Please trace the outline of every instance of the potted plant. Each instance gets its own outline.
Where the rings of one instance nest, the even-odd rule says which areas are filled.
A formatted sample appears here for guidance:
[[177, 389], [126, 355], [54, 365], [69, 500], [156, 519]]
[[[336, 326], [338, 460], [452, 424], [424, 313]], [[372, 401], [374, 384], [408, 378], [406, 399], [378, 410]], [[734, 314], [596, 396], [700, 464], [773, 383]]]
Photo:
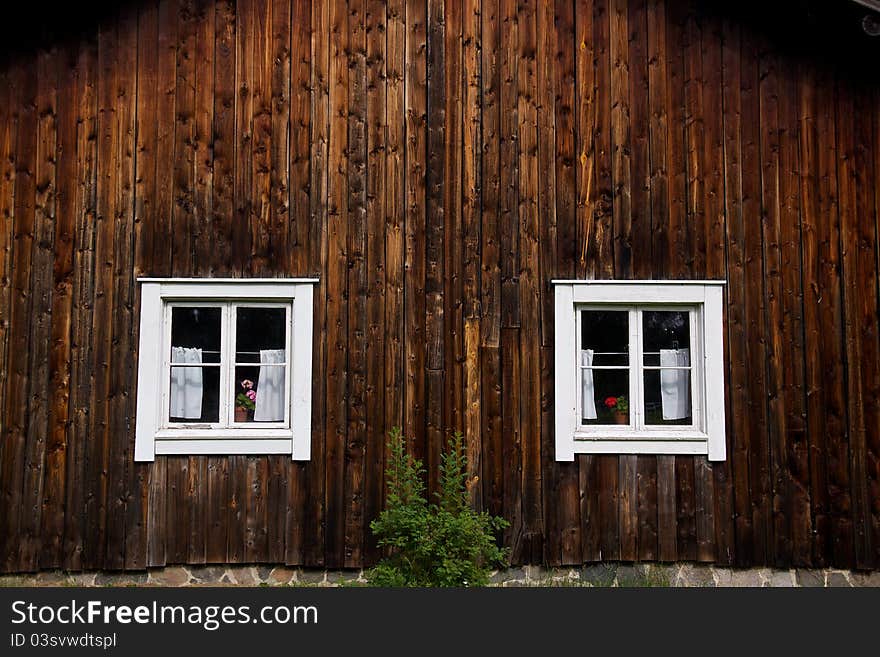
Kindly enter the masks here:
[[250, 419], [255, 408], [255, 403], [257, 395], [253, 381], [247, 379], [240, 381], [240, 386], [242, 390], [236, 397], [234, 416], [235, 422], [246, 422]]
[[629, 409], [628, 402], [625, 396], [620, 396], [616, 397], [610, 396], [605, 399], [605, 406], [609, 409], [616, 424], [629, 424], [628, 411]]

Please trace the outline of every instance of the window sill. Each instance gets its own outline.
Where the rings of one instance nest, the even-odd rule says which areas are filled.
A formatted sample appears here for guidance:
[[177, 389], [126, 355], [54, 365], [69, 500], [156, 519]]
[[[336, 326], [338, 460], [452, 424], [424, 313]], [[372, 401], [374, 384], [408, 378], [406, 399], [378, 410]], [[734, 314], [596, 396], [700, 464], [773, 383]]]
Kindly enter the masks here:
[[249, 440], [258, 439], [292, 439], [292, 431], [288, 428], [230, 428], [222, 429], [200, 428], [177, 428], [161, 429], [155, 433], [155, 440], [178, 440], [185, 439], [208, 440], [215, 440], [219, 441], [241, 439]]
[[157, 432], [155, 438], [155, 455], [223, 455], [292, 454], [293, 435], [290, 429], [167, 429]]
[[595, 436], [585, 437], [577, 435], [573, 441], [573, 454], [628, 454], [651, 455], [709, 455], [709, 445], [707, 437], [696, 437], [692, 436], [671, 438], [667, 436], [663, 439], [638, 437], [624, 438], [600, 438]]

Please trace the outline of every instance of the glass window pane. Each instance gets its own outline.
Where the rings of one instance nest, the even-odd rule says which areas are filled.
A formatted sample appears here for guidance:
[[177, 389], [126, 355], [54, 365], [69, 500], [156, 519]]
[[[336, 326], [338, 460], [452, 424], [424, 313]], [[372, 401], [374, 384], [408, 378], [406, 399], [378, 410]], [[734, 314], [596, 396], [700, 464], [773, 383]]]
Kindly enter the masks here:
[[643, 333], [644, 365], [649, 366], [654, 366], [690, 364], [690, 313], [686, 310], [681, 311], [642, 311]]
[[235, 422], [281, 422], [285, 420], [285, 411], [287, 406], [286, 387], [286, 366], [282, 364], [273, 364], [273, 359], [267, 358], [259, 365], [236, 366], [233, 394]]
[[[266, 362], [261, 359], [261, 352], [271, 351], [276, 352], [272, 357], [276, 357], [279, 350], [283, 352], [286, 348], [286, 309], [282, 307], [249, 307], [239, 306], [236, 310], [236, 363], [255, 363]], [[284, 361], [283, 353], [280, 361]]]
[[215, 366], [189, 367], [172, 367], [170, 373], [169, 418], [171, 422], [204, 423], [219, 423], [220, 393], [220, 367]]
[[172, 319], [171, 334], [171, 363], [219, 363], [221, 344], [221, 307], [191, 307], [173, 306], [171, 310]]
[[581, 398], [582, 402], [581, 423], [585, 425], [599, 425], [630, 424], [630, 418], [628, 401], [629, 385], [629, 369], [581, 369]]
[[625, 310], [581, 310], [581, 351], [592, 351], [592, 365], [597, 366], [629, 366], [629, 336], [628, 323], [629, 313]]
[[689, 425], [693, 424], [690, 384], [691, 371], [687, 369], [662, 369], [658, 370], [645, 370], [644, 375], [644, 409], [646, 425]]

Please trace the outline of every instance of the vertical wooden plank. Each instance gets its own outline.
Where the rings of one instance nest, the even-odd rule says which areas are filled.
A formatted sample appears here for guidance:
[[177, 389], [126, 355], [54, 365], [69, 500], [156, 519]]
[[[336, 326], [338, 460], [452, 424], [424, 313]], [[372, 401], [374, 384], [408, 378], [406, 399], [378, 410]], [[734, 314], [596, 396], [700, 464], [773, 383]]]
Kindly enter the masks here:
[[592, 455], [577, 455], [579, 480], [582, 559], [584, 563], [602, 560], [601, 526], [600, 503], [602, 492], [600, 488], [598, 463], [599, 457]]
[[619, 478], [620, 458], [613, 455], [598, 455], [593, 457], [597, 463], [597, 483], [599, 498], [598, 503], [599, 547], [599, 559], [605, 561], [614, 561], [622, 558], [620, 535], [620, 524], [619, 501], [621, 490]]
[[666, 91], [668, 111], [667, 120], [669, 127], [667, 134], [668, 180], [668, 221], [666, 231], [667, 252], [664, 257], [664, 271], [669, 279], [684, 279], [688, 260], [689, 240], [686, 221], [688, 191], [687, 186], [687, 166], [685, 140], [686, 117], [685, 112], [685, 73], [683, 53], [685, 12], [682, 2], [673, 2], [666, 6], [666, 60], [667, 82]]
[[325, 558], [327, 567], [337, 567], [343, 564], [345, 531], [344, 466], [347, 420], [347, 396], [349, 388], [347, 365], [348, 347], [347, 279], [349, 258], [348, 241], [348, 164], [349, 66], [347, 53], [350, 46], [347, 25], [347, 5], [335, 3], [330, 6], [330, 90], [329, 163], [327, 224], [328, 228], [327, 308], [328, 346], [326, 377], [327, 414], [326, 419], [326, 510]]
[[628, 76], [628, 90], [620, 90], [624, 94], [628, 94], [630, 143], [631, 226], [632, 272], [637, 279], [648, 279], [653, 277], [652, 265], [653, 259], [653, 223], [650, 193], [650, 144], [649, 140], [650, 124], [649, 104], [650, 98], [648, 46], [649, 29], [647, 20], [648, 9], [646, 0], [635, 0], [628, 3], [627, 19], [628, 47], [625, 57]]
[[[575, 279], [578, 256], [577, 249], [577, 171], [579, 165], [577, 147], [579, 139], [583, 136], [579, 129], [577, 111], [580, 98], [576, 93], [577, 75], [581, 70], [576, 66], [578, 52], [582, 49], [592, 48], [592, 33], [589, 39], [582, 43], [576, 40], [575, 28], [582, 12], [576, 12], [574, 2], [557, 0], [554, 3], [553, 26], [548, 28], [554, 48], [552, 59], [548, 54], [543, 54], [553, 76], [554, 104], [553, 122], [555, 142], [555, 176], [556, 198], [555, 215], [556, 237], [555, 276], [565, 279]], [[592, 26], [591, 11], [586, 22]], [[591, 58], [589, 71], [591, 75], [593, 68]]]
[[[291, 78], [292, 67], [291, 32], [293, 28], [291, 9], [291, 0], [272, 0], [270, 9], [271, 23], [267, 23], [270, 39], [270, 49], [262, 54], [268, 59], [270, 120], [269, 133], [269, 193], [267, 222], [270, 234], [269, 271], [288, 271], [294, 251], [301, 255], [303, 246], [297, 246], [297, 236], [291, 234], [291, 229], [305, 224], [301, 221], [294, 224], [291, 220], [291, 169], [296, 156], [290, 150], [297, 147], [293, 130], [294, 124], [308, 125], [308, 116], [291, 116], [293, 88]], [[308, 150], [299, 153], [299, 162], [303, 161]], [[295, 29], [303, 29], [298, 23]], [[298, 134], [302, 137], [302, 128]]]
[[[745, 564], [751, 551], [752, 537], [752, 523], [749, 493], [749, 457], [746, 412], [748, 401], [745, 382], [747, 369], [744, 310], [745, 266], [744, 244], [745, 240], [742, 189], [742, 133], [740, 28], [736, 23], [725, 19], [722, 28], [722, 100], [724, 108], [724, 178], [725, 186], [724, 209], [726, 222], [727, 306], [727, 402], [729, 411], [726, 415], [727, 423], [728, 458], [732, 469], [735, 519], [733, 542], [734, 563]], [[718, 553], [719, 560], [729, 563], [728, 554], [719, 540]], [[718, 519], [718, 527], [723, 523], [723, 519]]]
[[847, 365], [847, 392], [849, 431], [849, 462], [851, 485], [854, 561], [856, 568], [872, 568], [874, 563], [869, 504], [867, 446], [875, 433], [878, 379], [877, 308], [876, 264], [873, 201], [868, 190], [873, 166], [866, 153], [870, 135], [866, 129], [870, 110], [864, 100], [864, 93], [858, 88], [859, 82], [847, 80], [838, 84], [837, 111], [839, 204], [845, 341]]
[[619, 551], [619, 558], [624, 561], [635, 561], [638, 557], [639, 518], [638, 509], [638, 457], [634, 455], [621, 455], [618, 459], [619, 469], [618, 482], [619, 498], [618, 502]]
[[253, 197], [253, 152], [254, 78], [255, 0], [243, 0], [235, 4], [235, 56], [235, 93], [233, 106], [235, 114], [234, 129], [235, 138], [233, 192], [234, 218], [230, 244], [233, 274], [242, 275], [250, 263], [253, 247], [253, 232], [251, 228]]
[[[463, 182], [463, 106], [466, 81], [463, 77], [462, 0], [455, 0], [443, 3], [443, 72], [442, 76], [445, 130], [443, 144], [442, 192], [441, 201], [443, 207], [442, 274], [443, 306], [442, 316], [444, 385], [443, 389], [440, 442], [445, 442], [450, 432], [463, 432], [464, 394], [464, 360], [463, 241], [462, 207], [464, 191]], [[429, 70], [429, 88], [433, 77]]]
[[[668, 113], [666, 7], [665, 0], [648, 3], [646, 15], [647, 27], [647, 50], [648, 144], [650, 161], [648, 174], [649, 178], [651, 229], [653, 244], [651, 256], [651, 271], [654, 278], [665, 279], [668, 267], [666, 257], [668, 253], [669, 187], [668, 150], [667, 145], [669, 128]], [[678, 126], [672, 126], [673, 131]]]
[[518, 195], [520, 172], [517, 145], [518, 106], [517, 99], [517, 62], [518, 24], [516, 3], [505, 1], [499, 5], [500, 33], [498, 62], [499, 74], [499, 157], [500, 179], [498, 222], [499, 228], [501, 353], [501, 422], [503, 477], [503, 515], [512, 522], [505, 535], [505, 544], [511, 547], [511, 560], [518, 563], [525, 561], [527, 547], [522, 535], [524, 530], [522, 511], [522, 443], [520, 405], [521, 377], [521, 354], [519, 348], [520, 309], [516, 275], [519, 268], [518, 254], [519, 240]]
[[425, 184], [426, 188], [425, 211], [425, 339], [426, 343], [425, 364], [427, 383], [424, 400], [426, 419], [425, 435], [426, 445], [425, 461], [429, 496], [439, 490], [439, 460], [445, 438], [444, 415], [445, 390], [452, 385], [451, 372], [445, 372], [445, 355], [452, 350], [452, 345], [446, 343], [446, 334], [444, 329], [445, 305], [444, 275], [446, 267], [444, 248], [447, 237], [447, 208], [444, 202], [447, 185], [447, 157], [446, 149], [449, 111], [446, 105], [447, 97], [446, 78], [455, 74], [447, 69], [445, 33], [447, 19], [443, 0], [429, 0], [427, 4], [427, 53], [426, 70], [427, 92], [427, 130]]
[[481, 59], [482, 55], [481, 4], [479, 0], [465, 0], [462, 4], [463, 90], [462, 137], [462, 196], [461, 219], [463, 239], [460, 243], [462, 250], [462, 285], [464, 364], [464, 384], [465, 388], [463, 428], [467, 447], [471, 500], [477, 510], [483, 507], [481, 410], [482, 388], [482, 376], [480, 350], [481, 338], [481, 199], [483, 183], [480, 152], [480, 145], [482, 134]]
[[[214, 10], [214, 46], [213, 117], [211, 138], [212, 150], [212, 190], [211, 206], [213, 210], [213, 225], [214, 231], [212, 272], [219, 276], [228, 276], [233, 273], [231, 248], [235, 229], [234, 188], [235, 151], [237, 139], [235, 129], [236, 114], [235, 11], [232, 0], [217, 0]], [[209, 473], [222, 470], [209, 467]]]
[[238, 455], [228, 456], [228, 485], [227, 512], [225, 520], [227, 530], [226, 559], [231, 563], [241, 563], [246, 561], [246, 541], [247, 529], [246, 525], [248, 516], [247, 501], [248, 494], [247, 487], [247, 457]]
[[[186, 563], [189, 553], [189, 544], [191, 532], [191, 505], [189, 500], [190, 486], [190, 479], [189, 472], [191, 461], [189, 457], [181, 456], [174, 456], [165, 458], [166, 466], [166, 488], [164, 494], [168, 497], [165, 505], [166, 515], [166, 553], [167, 563], [174, 564]], [[192, 465], [196, 466], [197, 461], [193, 458]], [[244, 516], [240, 522], [244, 528]]]
[[114, 125], [117, 169], [114, 173], [112, 211], [114, 236], [112, 281], [113, 311], [111, 363], [115, 363], [109, 374], [109, 408], [108, 427], [109, 463], [106, 551], [105, 568], [123, 568], [125, 561], [126, 502], [130, 494], [133, 480], [133, 443], [129, 429], [133, 425], [135, 396], [131, 394], [131, 382], [135, 380], [134, 353], [136, 348], [131, 338], [134, 313], [134, 258], [135, 136], [137, 57], [137, 13], [126, 9], [121, 12], [118, 22], [118, 53], [116, 61], [117, 77], [115, 90]]
[[715, 527], [713, 503], [714, 497], [714, 480], [712, 476], [712, 467], [706, 458], [700, 457], [694, 459], [694, 484], [696, 549], [696, 557], [699, 562], [712, 562], [715, 558]]
[[[329, 119], [330, 115], [329, 94], [330, 77], [329, 60], [329, 1], [313, 0], [311, 8], [311, 51], [310, 84], [311, 94], [309, 214], [309, 272], [325, 276], [328, 261], [328, 197]], [[315, 294], [315, 338], [313, 348], [313, 437], [312, 460], [307, 471], [307, 485], [309, 505], [303, 524], [303, 563], [318, 566], [324, 564], [324, 523], [326, 515], [325, 485], [326, 481], [326, 439], [325, 422], [327, 407], [325, 394], [327, 353], [329, 346], [327, 338], [326, 277]]]
[[807, 436], [809, 451], [809, 473], [811, 485], [812, 564], [819, 567], [826, 565], [830, 558], [831, 537], [829, 523], [829, 505], [825, 456], [824, 411], [821, 394], [823, 377], [819, 367], [818, 349], [820, 340], [819, 307], [814, 301], [819, 278], [818, 259], [817, 223], [820, 219], [817, 170], [818, 158], [817, 73], [809, 59], [799, 71], [799, 149], [801, 166], [799, 176], [802, 236], [802, 258], [804, 293], [804, 336]]
[[658, 540], [658, 488], [657, 484], [658, 458], [651, 456], [641, 456], [637, 459], [638, 531], [638, 561], [652, 561], [657, 559], [659, 547]]
[[205, 564], [207, 557], [208, 515], [207, 513], [209, 493], [208, 468], [208, 458], [204, 456], [189, 457], [185, 496], [188, 508], [188, 522], [189, 532], [187, 548], [185, 559], [187, 564]]
[[[15, 170], [14, 166], [17, 114], [14, 110], [11, 98], [10, 72], [6, 70], [0, 72], [0, 150], [0, 214], [0, 257], [2, 257], [2, 270], [0, 270], [0, 375], [3, 381], [7, 380], [8, 353], [7, 349], [10, 329], [9, 321], [12, 303], [11, 292], [13, 237], [14, 233], [13, 225], [14, 186]], [[4, 384], [0, 389], [0, 408], [5, 409], [5, 397], [8, 391]], [[6, 421], [5, 416], [0, 418], [0, 434], [5, 435]], [[0, 448], [0, 461], [2, 461], [2, 448]]]
[[769, 430], [769, 454], [772, 482], [773, 537], [772, 554], [775, 564], [789, 563], [791, 555], [789, 516], [783, 510], [788, 506], [789, 486], [784, 465], [780, 460], [785, 453], [787, 420], [783, 397], [782, 328], [783, 319], [780, 227], [779, 168], [780, 136], [778, 125], [778, 97], [777, 58], [767, 52], [761, 59], [760, 81], [760, 141], [762, 192], [762, 233], [765, 291], [765, 320], [764, 329], [769, 339], [765, 341], [768, 379], [767, 383]]
[[404, 69], [404, 84], [406, 124], [406, 179], [404, 265], [404, 304], [405, 328], [404, 332], [405, 374], [404, 399], [404, 432], [414, 457], [424, 460], [426, 450], [424, 434], [425, 428], [425, 379], [424, 374], [426, 354], [425, 312], [425, 280], [426, 276], [425, 239], [426, 220], [425, 193], [427, 121], [427, 70], [426, 66], [427, 32], [427, 8], [420, 2], [406, 7], [406, 49]]
[[500, 53], [501, 41], [499, 3], [495, 0], [485, 0], [481, 5], [482, 57], [481, 61], [482, 133], [480, 146], [482, 173], [480, 258], [481, 262], [480, 291], [480, 323], [481, 419], [483, 496], [485, 509], [496, 515], [502, 512], [503, 476], [501, 418], [501, 365], [500, 361], [501, 291], [499, 205], [500, 197]]
[[288, 245], [290, 250], [288, 270], [297, 275], [307, 272], [309, 265], [309, 252], [311, 239], [309, 218], [310, 198], [310, 142], [311, 116], [311, 68], [312, 64], [311, 41], [311, 17], [312, 7], [310, 1], [291, 2], [287, 1], [290, 7], [288, 56], [290, 61], [289, 100], [290, 141], [288, 169], [289, 189], [289, 211]]
[[[520, 405], [523, 456], [522, 467], [523, 511], [526, 537], [529, 542], [529, 558], [532, 563], [543, 563], [544, 518], [541, 497], [542, 475], [541, 468], [541, 356], [539, 347], [541, 302], [540, 297], [540, 274], [538, 150], [538, 113], [535, 92], [537, 85], [536, 56], [537, 45], [536, 6], [527, 3], [519, 14], [519, 50], [517, 78], [518, 102], [518, 139], [520, 167], [519, 224], [519, 263], [518, 288], [520, 299], [521, 400]], [[550, 217], [542, 217], [540, 221], [547, 221]]]
[[71, 378], [72, 384], [70, 436], [66, 478], [68, 482], [65, 503], [64, 568], [77, 569], [82, 568], [82, 555], [85, 537], [84, 508], [86, 491], [83, 483], [86, 479], [86, 446], [89, 434], [88, 427], [90, 407], [92, 324], [96, 203], [97, 113], [96, 81], [97, 77], [97, 44], [94, 39], [81, 45], [77, 60], [76, 94], [76, 156], [79, 166], [76, 178], [75, 212], [76, 216], [73, 297], [73, 321], [71, 333]]
[[282, 150], [280, 158], [286, 162], [286, 123], [284, 138], [277, 145], [273, 144], [272, 69], [273, 64], [272, 39], [272, 0], [252, 0], [244, 9], [248, 14], [243, 23], [251, 40], [242, 42], [250, 74], [248, 82], [252, 107], [250, 150], [250, 184], [248, 204], [248, 226], [251, 236], [249, 257], [245, 269], [249, 274], [262, 275], [273, 270], [273, 249], [276, 238], [283, 253], [286, 246], [287, 220], [276, 224], [273, 214], [271, 182], [273, 152], [276, 147]]
[[675, 462], [676, 510], [677, 544], [676, 551], [678, 559], [684, 561], [696, 561], [698, 552], [697, 546], [694, 485], [695, 465], [693, 458], [676, 457]]
[[613, 205], [612, 203], [614, 272], [616, 278], [633, 278], [632, 234], [633, 214], [633, 184], [631, 154], [632, 150], [630, 103], [630, 71], [628, 47], [629, 28], [628, 21], [627, 0], [610, 0], [610, 42], [611, 76], [609, 90], [612, 105], [611, 112], [611, 128]]
[[[404, 411], [403, 407], [404, 329], [404, 221], [406, 213], [405, 198], [405, 174], [406, 137], [405, 92], [406, 33], [405, 6], [401, 0], [394, 0], [386, 5], [386, 53], [385, 57], [386, 93], [385, 122], [386, 126], [385, 201], [385, 332], [384, 384], [385, 388], [385, 430], [403, 426]], [[386, 437], [383, 433], [383, 455]], [[377, 46], [377, 52], [381, 52], [381, 46]]]
[[52, 278], [56, 213], [57, 73], [55, 61], [58, 52], [41, 50], [36, 57], [37, 94], [36, 99], [37, 125], [36, 146], [33, 251], [31, 257], [31, 267], [29, 325], [30, 341], [28, 367], [29, 383], [27, 404], [25, 474], [20, 511], [21, 522], [17, 539], [20, 543], [19, 569], [27, 571], [35, 570], [38, 566], [41, 538], [40, 533], [46, 453], [46, 441], [49, 424], [49, 364], [52, 299]]
[[108, 474], [110, 461], [109, 408], [110, 377], [112, 373], [113, 265], [115, 246], [115, 176], [119, 168], [118, 134], [114, 110], [117, 82], [115, 65], [118, 55], [118, 36], [116, 22], [102, 25], [98, 39], [98, 129], [95, 279], [93, 315], [93, 341], [95, 357], [93, 361], [89, 425], [90, 437], [87, 450], [87, 488], [85, 514], [86, 531], [83, 564], [85, 568], [103, 567], [106, 553], [107, 535]]
[[213, 138], [215, 91], [215, 8], [213, 0], [197, 0], [194, 9], [194, 44], [193, 48], [194, 70], [193, 74], [194, 96], [192, 133], [193, 171], [193, 183], [194, 243], [193, 248], [194, 274], [201, 276], [210, 276], [214, 270], [214, 263], [216, 256], [214, 237], [216, 233], [214, 201], [214, 171]]
[[[767, 445], [766, 364], [762, 335], [764, 331], [764, 279], [760, 220], [761, 216], [760, 197], [761, 191], [760, 168], [753, 166], [742, 166], [742, 210], [744, 225], [744, 253], [745, 261], [744, 316], [746, 343], [745, 353], [749, 376], [745, 383], [748, 402], [746, 409], [750, 481], [749, 498], [752, 503], [752, 562], [769, 563], [772, 537], [770, 499], [769, 449]], [[742, 163], [760, 162], [760, 104], [758, 44], [750, 32], [744, 30], [741, 47], [741, 89]]]
[[850, 567], [854, 562], [854, 542], [851, 499], [846, 394], [847, 373], [840, 366], [845, 357], [843, 340], [844, 332], [840, 266], [840, 219], [838, 197], [837, 165], [839, 156], [836, 134], [836, 98], [838, 93], [835, 82], [824, 69], [820, 69], [820, 83], [817, 87], [818, 121], [818, 171], [819, 209], [815, 230], [816, 247], [811, 246], [810, 251], [819, 257], [813, 266], [817, 279], [808, 302], [819, 307], [818, 355], [821, 385], [819, 391], [824, 417], [825, 454], [827, 469], [831, 521], [830, 534], [832, 555], [830, 560], [839, 567]]
[[[577, 553], [577, 558], [569, 557], [567, 563], [580, 562], [579, 530], [580, 530], [576, 467], [559, 467], [555, 459], [553, 370], [554, 314], [554, 294], [549, 282], [556, 274], [557, 238], [556, 218], [555, 113], [555, 81], [554, 61], [557, 50], [554, 23], [555, 3], [548, 2], [536, 4], [536, 60], [535, 64], [537, 131], [536, 143], [537, 157], [537, 239], [539, 250], [538, 258], [537, 289], [540, 300], [540, 376], [539, 389], [541, 410], [540, 433], [541, 487], [544, 546], [544, 559], [548, 564], [557, 565], [565, 562], [564, 546], [570, 554]], [[574, 547], [571, 540], [574, 533], [579, 543]], [[565, 473], [565, 494], [561, 494]]]
[[524, 550], [523, 531], [521, 470], [522, 466], [521, 435], [521, 416], [519, 410], [519, 397], [521, 370], [518, 329], [503, 327], [501, 331], [501, 433], [503, 437], [503, 449], [501, 459], [503, 474], [503, 495], [502, 514], [511, 525], [504, 531], [503, 544], [511, 548], [511, 562], [516, 563], [524, 563]]
[[682, 44], [683, 50], [685, 115], [684, 119], [687, 196], [686, 202], [688, 247], [684, 270], [688, 277], [705, 278], [706, 241], [707, 229], [704, 186], [707, 166], [704, 160], [703, 138], [705, 133], [705, 126], [703, 106], [703, 72], [702, 59], [703, 19], [695, 2], [690, 1], [683, 4], [686, 12]]
[[[172, 225], [174, 237], [171, 241], [172, 261], [172, 270], [175, 276], [192, 276], [194, 271], [194, 255], [196, 239], [196, 223], [194, 203], [195, 177], [195, 153], [193, 147], [195, 104], [195, 48], [196, 44], [195, 9], [195, 0], [180, 0], [177, 17], [179, 33], [177, 38], [176, 65], [174, 76], [175, 92], [174, 118], [175, 116], [173, 158], [170, 163], [173, 170], [173, 202]], [[171, 462], [178, 463], [178, 459]]]
[[[869, 433], [867, 461], [869, 494], [872, 503], [870, 519], [874, 552], [874, 561], [875, 569], [880, 563], [880, 508], [877, 503], [880, 498], [880, 438], [877, 431], [877, 422], [871, 425], [874, 430]], [[876, 109], [872, 113], [873, 118], [872, 151], [865, 156], [872, 162], [874, 176], [873, 180], [874, 198], [874, 205], [873, 212], [875, 227], [875, 240], [880, 240], [880, 232], [878, 228], [880, 224], [880, 172], [880, 113]], [[876, 274], [880, 277], [880, 244], [875, 243], [875, 251], [877, 255], [876, 268]], [[880, 94], [875, 87], [871, 101], [875, 109], [880, 104]], [[872, 406], [871, 411], [876, 414], [876, 406]], [[880, 285], [880, 281], [874, 284]]]
[[781, 69], [783, 83], [779, 98], [779, 126], [781, 131], [780, 172], [782, 267], [783, 328], [782, 351], [785, 413], [788, 419], [785, 459], [789, 489], [789, 503], [785, 513], [790, 517], [791, 563], [797, 566], [808, 566], [811, 562], [812, 527], [810, 515], [810, 480], [807, 438], [803, 292], [801, 247], [802, 243], [800, 194], [798, 175], [802, 167], [799, 153], [797, 69], [795, 63], [786, 58]]
[[289, 479], [289, 464], [291, 460], [288, 455], [269, 455], [267, 459], [268, 470], [267, 481], [267, 511], [266, 518], [267, 526], [266, 551], [263, 556], [262, 560], [271, 564], [283, 563], [286, 558], [287, 515], [288, 487], [291, 483]]
[[244, 552], [244, 561], [248, 563], [264, 562], [268, 553], [268, 526], [269, 522], [268, 501], [268, 457], [246, 457], [245, 533]]
[[211, 457], [207, 459], [207, 474], [206, 491], [207, 499], [206, 522], [205, 557], [206, 563], [222, 563], [227, 561], [227, 533], [228, 529], [226, 507], [227, 501], [230, 495], [229, 488], [229, 458], [224, 457]]
[[367, 288], [366, 332], [364, 336], [366, 365], [365, 392], [364, 404], [366, 412], [365, 433], [363, 525], [361, 529], [364, 545], [363, 560], [370, 563], [377, 561], [380, 553], [368, 524], [377, 517], [382, 507], [384, 458], [386, 426], [385, 385], [384, 377], [386, 364], [386, 238], [385, 231], [388, 213], [386, 203], [388, 173], [386, 99], [386, 44], [387, 24], [385, 3], [371, 0], [366, 5], [365, 22], [366, 42], [366, 193], [366, 240], [365, 275]]
[[611, 21], [612, 9], [607, 0], [598, 0], [590, 6], [575, 5], [577, 54], [576, 60], [577, 80], [576, 92], [580, 102], [578, 110], [579, 165], [577, 183], [578, 210], [578, 240], [580, 256], [577, 272], [579, 278], [612, 278], [614, 274], [613, 241], [614, 237], [613, 214], [614, 183], [613, 179], [612, 106], [611, 78], [612, 72]]
[[[5, 413], [7, 396], [11, 393], [8, 383], [11, 353], [8, 349], [11, 333], [11, 317], [14, 306], [13, 289], [14, 266], [13, 255], [15, 245], [14, 206], [16, 145], [18, 114], [17, 106], [14, 102], [13, 87], [10, 79], [16, 77], [8, 70], [0, 73], [0, 215], [0, 256], [2, 260], [2, 271], [0, 275], [0, 376], [4, 382], [0, 387], [0, 407], [4, 411], [0, 420], [0, 433], [4, 438], [0, 447], [0, 471], [11, 474], [7, 460], [12, 458], [10, 449], [5, 448], [13, 442], [6, 440], [8, 421]], [[11, 492], [4, 490], [0, 498], [0, 508], [2, 512], [4, 533], [0, 543], [0, 569], [7, 570], [7, 523], [11, 521], [9, 503]], [[12, 481], [4, 478], [4, 482]]]
[[678, 560], [676, 479], [675, 456], [658, 456], [657, 463], [657, 557], [660, 561], [673, 561]]
[[367, 119], [366, 8], [363, 0], [350, 0], [348, 15], [348, 45], [349, 85], [347, 187], [348, 219], [349, 224], [347, 282], [349, 308], [347, 341], [348, 347], [347, 436], [345, 446], [344, 521], [345, 525], [344, 566], [357, 567], [363, 559], [364, 515], [365, 456], [367, 430], [366, 383], [367, 350], [368, 270], [372, 263], [367, 260]]

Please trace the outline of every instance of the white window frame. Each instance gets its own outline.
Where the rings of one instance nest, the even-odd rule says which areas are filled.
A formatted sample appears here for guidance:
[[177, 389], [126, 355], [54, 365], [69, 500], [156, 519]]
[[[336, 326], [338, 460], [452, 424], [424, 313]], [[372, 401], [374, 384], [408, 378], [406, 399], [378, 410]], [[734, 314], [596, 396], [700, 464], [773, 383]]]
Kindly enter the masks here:
[[[310, 460], [313, 314], [313, 288], [318, 279], [196, 279], [140, 278], [141, 298], [135, 452], [135, 461], [153, 461], [156, 455], [243, 454], [290, 454], [294, 460]], [[228, 401], [230, 383], [221, 374], [221, 421], [214, 425], [170, 421], [168, 415], [168, 375], [170, 347], [171, 309], [176, 305], [222, 306], [221, 321], [226, 322], [225, 343], [221, 348], [232, 359], [235, 335], [235, 307], [280, 306], [288, 308], [287, 337], [288, 350], [286, 380], [289, 396], [284, 421], [254, 426], [236, 423], [229, 416], [231, 405]]]
[[[556, 461], [574, 461], [574, 454], [680, 454], [707, 455], [710, 461], [723, 461], [726, 457], [723, 333], [723, 281], [588, 281], [554, 280], [555, 310], [555, 439]], [[579, 345], [580, 310], [629, 310], [629, 338], [631, 359], [642, 359], [639, 312], [647, 310], [686, 310], [690, 312], [692, 416], [692, 425], [645, 425], [643, 414], [643, 362], [630, 361], [630, 425], [581, 425]]]

